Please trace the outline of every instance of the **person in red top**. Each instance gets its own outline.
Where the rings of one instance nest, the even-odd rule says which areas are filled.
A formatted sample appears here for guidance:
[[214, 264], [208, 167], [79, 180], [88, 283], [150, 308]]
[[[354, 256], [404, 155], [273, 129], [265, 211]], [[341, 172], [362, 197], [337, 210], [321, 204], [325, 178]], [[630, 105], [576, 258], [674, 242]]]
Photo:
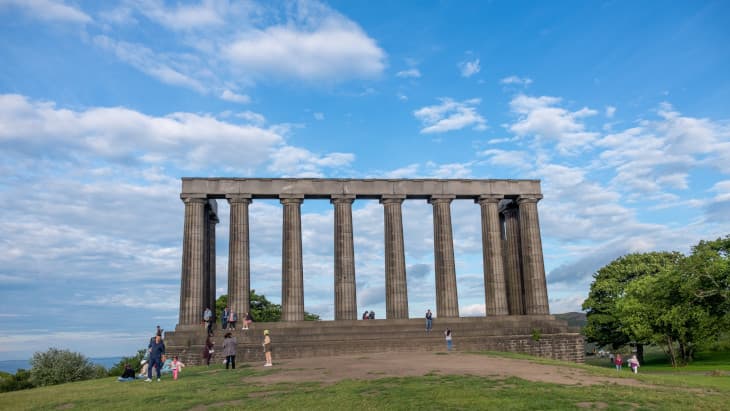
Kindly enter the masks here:
[[622, 359], [621, 355], [617, 353], [615, 358], [614, 361], [615, 366], [617, 371], [621, 371], [622, 367]]

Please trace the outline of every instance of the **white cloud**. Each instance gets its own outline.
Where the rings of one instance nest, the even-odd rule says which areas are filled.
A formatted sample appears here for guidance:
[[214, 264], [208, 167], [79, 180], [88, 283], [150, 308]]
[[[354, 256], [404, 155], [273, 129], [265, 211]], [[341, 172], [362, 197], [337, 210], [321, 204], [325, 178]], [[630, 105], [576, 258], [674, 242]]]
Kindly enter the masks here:
[[460, 72], [463, 77], [469, 77], [480, 72], [480, 59], [476, 59], [472, 61], [466, 61], [459, 63]]
[[319, 112], [315, 112], [314, 111], [313, 116], [316, 120], [320, 121], [324, 120], [325, 116], [324, 113]]
[[411, 68], [413, 69], [403, 70], [396, 73], [396, 76], [402, 78], [420, 78], [421, 74], [419, 70], [415, 68]]
[[613, 118], [615, 114], [616, 110], [616, 107], [612, 106], [606, 106], [605, 111], [605, 116], [608, 118]]
[[557, 148], [561, 154], [573, 154], [590, 146], [598, 136], [598, 133], [586, 131], [586, 127], [580, 120], [581, 118], [596, 115], [596, 111], [585, 107], [573, 113], [556, 105], [562, 100], [551, 96], [532, 97], [521, 94], [513, 98], [510, 104], [511, 110], [518, 115], [518, 120], [509, 126], [510, 130], [520, 136], [526, 136], [533, 135], [557, 142]]
[[150, 161], [157, 163], [169, 161], [184, 169], [198, 169], [206, 167], [229, 167], [233, 170], [249, 170], [276, 158], [272, 155], [284, 142], [283, 137], [275, 132], [251, 125], [239, 125], [221, 121], [211, 116], [191, 113], [172, 113], [163, 117], [155, 117], [122, 107], [106, 108], [92, 108], [82, 111], [74, 111], [55, 107], [53, 103], [29, 101], [26, 97], [17, 95], [0, 95], [0, 144], [14, 150], [42, 150], [45, 155], [65, 156], [90, 155], [113, 162]]
[[162, 2], [154, 1], [141, 1], [136, 3], [138, 10], [145, 16], [150, 19], [171, 30], [180, 31], [192, 30], [206, 28], [213, 26], [220, 26], [225, 23], [224, 16], [229, 11], [227, 2], [204, 0], [199, 4], [193, 5], [178, 4], [175, 6], [167, 6]]
[[533, 81], [533, 80], [527, 77], [521, 77], [514, 75], [500, 79], [500, 84], [511, 85], [527, 86], [530, 85]]
[[0, 10], [4, 7], [17, 7], [24, 11], [28, 16], [42, 20], [73, 23], [88, 23], [92, 21], [91, 17], [78, 8], [66, 4], [62, 1], [48, 0], [0, 0]]
[[397, 95], [398, 99], [402, 101], [407, 101], [408, 99], [407, 95], [404, 94], [399, 92]]
[[268, 170], [282, 176], [295, 177], [323, 177], [322, 168], [328, 168], [335, 169], [347, 167], [354, 161], [354, 155], [350, 153], [332, 153], [322, 156], [313, 153], [305, 149], [289, 146], [285, 146], [273, 152], [272, 157], [273, 160]]
[[195, 70], [190, 65], [174, 57], [161, 55], [141, 44], [122, 41], [117, 41], [105, 35], [98, 35], [93, 38], [94, 44], [104, 49], [112, 52], [121, 60], [129, 64], [135, 68], [169, 85], [180, 86], [186, 87], [201, 93], [207, 92], [210, 89], [200, 81], [184, 73]]
[[262, 114], [251, 111], [245, 111], [240, 113], [236, 114], [236, 116], [242, 118], [247, 121], [256, 126], [262, 126], [266, 123], [266, 119]]
[[220, 97], [224, 100], [232, 102], [245, 104], [250, 102], [250, 97], [246, 95], [243, 95], [235, 93], [227, 89], [225, 90], [224, 90]]
[[486, 121], [476, 110], [476, 106], [480, 103], [481, 99], [471, 99], [460, 102], [447, 98], [442, 98], [439, 105], [428, 106], [414, 111], [414, 116], [421, 121], [424, 127], [420, 132], [424, 134], [433, 133], [440, 133], [462, 129], [471, 126], [474, 130], [481, 131], [486, 129]]
[[260, 76], [277, 75], [283, 77], [311, 81], [334, 81], [355, 78], [370, 78], [381, 74], [385, 67], [385, 52], [354, 23], [336, 14], [331, 14], [322, 18], [318, 25], [314, 27], [272, 26], [264, 29], [254, 29], [239, 33], [233, 41], [221, 47], [222, 56], [233, 65], [233, 69], [240, 72]]

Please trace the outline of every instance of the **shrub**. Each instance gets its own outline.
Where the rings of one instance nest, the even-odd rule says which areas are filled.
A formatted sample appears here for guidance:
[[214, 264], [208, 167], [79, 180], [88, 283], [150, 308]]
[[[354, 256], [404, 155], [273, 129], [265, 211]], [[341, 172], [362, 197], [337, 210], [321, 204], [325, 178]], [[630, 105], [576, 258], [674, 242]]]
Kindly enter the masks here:
[[38, 386], [42, 386], [58, 384], [95, 378], [99, 377], [100, 372], [106, 373], [104, 367], [96, 366], [82, 354], [55, 348], [51, 348], [45, 352], [36, 352], [30, 360], [31, 366], [31, 382]]
[[8, 373], [0, 372], [0, 392], [6, 392], [19, 390], [33, 388], [34, 386], [30, 380], [30, 372], [24, 369], [17, 369], [16, 373], [12, 375]]

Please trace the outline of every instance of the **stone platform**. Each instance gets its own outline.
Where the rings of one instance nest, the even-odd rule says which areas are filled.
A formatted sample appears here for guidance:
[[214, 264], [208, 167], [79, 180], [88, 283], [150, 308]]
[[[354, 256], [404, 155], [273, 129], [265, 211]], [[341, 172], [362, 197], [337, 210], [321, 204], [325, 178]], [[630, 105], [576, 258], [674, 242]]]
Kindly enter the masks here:
[[[474, 317], [443, 319], [434, 318], [432, 333], [425, 333], [425, 319], [294, 322], [253, 323], [246, 332], [239, 327], [233, 333], [237, 340], [237, 363], [264, 362], [262, 345], [264, 328], [270, 330], [273, 360], [299, 357], [382, 352], [415, 351], [446, 351], [443, 330], [451, 328], [453, 336], [453, 349], [459, 351], [479, 351], [486, 350], [522, 353], [549, 358], [582, 363], [584, 359], [584, 341], [582, 335], [570, 332], [566, 322], [549, 315], [521, 315], [514, 316]], [[202, 364], [202, 352], [206, 337], [205, 327], [201, 326], [178, 326], [174, 332], [166, 332], [165, 339], [168, 355], [178, 355], [184, 363], [194, 365]], [[224, 332], [218, 324], [214, 334], [215, 352], [211, 362], [223, 362], [222, 349]]]

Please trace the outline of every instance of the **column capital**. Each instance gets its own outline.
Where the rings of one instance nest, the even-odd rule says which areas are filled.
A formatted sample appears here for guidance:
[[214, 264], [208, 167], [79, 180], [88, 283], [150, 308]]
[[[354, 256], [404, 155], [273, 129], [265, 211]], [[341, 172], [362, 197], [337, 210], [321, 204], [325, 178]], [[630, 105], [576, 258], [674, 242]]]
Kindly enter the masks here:
[[526, 203], [536, 203], [543, 198], [542, 194], [522, 194], [518, 196], [516, 200], [517, 204]]
[[195, 195], [184, 195], [186, 196], [181, 195], [181, 200], [185, 203], [197, 204], [201, 204], [205, 205], [207, 202], [207, 196], [203, 194], [199, 195], [197, 194]]
[[382, 194], [380, 200], [379, 199], [380, 204], [389, 204], [396, 203], [401, 204], [407, 196], [400, 194]]
[[330, 203], [333, 204], [340, 204], [344, 203], [346, 204], [350, 204], [354, 201], [356, 196], [353, 194], [333, 194], [330, 199]]
[[243, 203], [250, 204], [252, 201], [252, 195], [250, 194], [228, 194], [227, 193], [226, 198], [229, 204], [238, 203]]
[[454, 195], [439, 194], [435, 194], [430, 196], [429, 197], [427, 201], [429, 204], [442, 203], [449, 203], [457, 197]]
[[281, 194], [279, 195], [280, 203], [283, 204], [300, 204], [302, 203], [304, 199], [304, 195], [302, 194]]
[[504, 196], [500, 194], [485, 194], [478, 196], [474, 201], [479, 204], [490, 203], [494, 203], [498, 204], [503, 198], [504, 200]]

